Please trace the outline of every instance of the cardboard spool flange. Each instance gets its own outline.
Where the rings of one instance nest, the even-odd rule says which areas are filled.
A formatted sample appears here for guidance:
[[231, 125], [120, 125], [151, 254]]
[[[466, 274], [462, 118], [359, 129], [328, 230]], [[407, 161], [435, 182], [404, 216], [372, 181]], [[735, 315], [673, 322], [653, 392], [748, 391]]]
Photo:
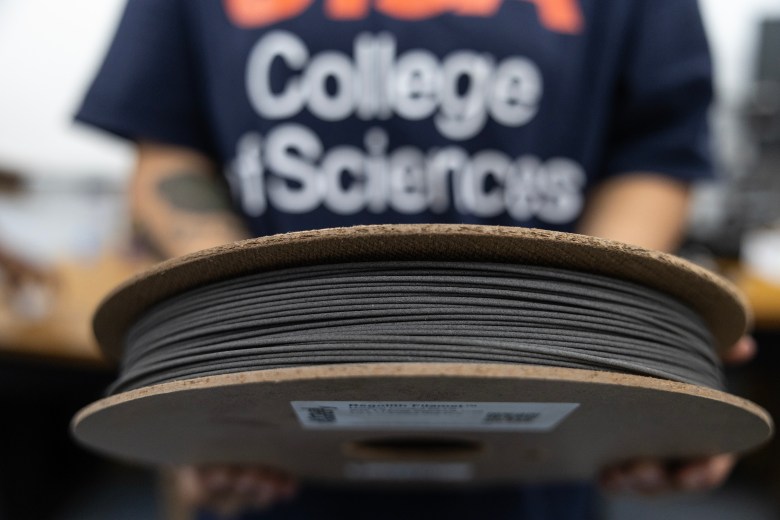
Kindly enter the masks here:
[[[592, 477], [603, 465], [637, 457], [692, 457], [751, 449], [771, 437], [773, 425], [768, 413], [752, 403], [720, 391], [648, 377], [596, 371], [508, 364], [381, 363], [316, 366], [227, 374], [166, 383], [111, 396], [86, 407], [73, 420], [73, 432], [80, 442], [113, 456], [150, 464], [207, 463], [260, 464], [279, 468], [305, 478], [329, 480], [460, 480], [472, 482], [537, 481]], [[731, 285], [709, 272], [673, 256], [591, 237], [530, 229], [457, 225], [392, 225], [331, 229], [264, 237], [204, 251], [161, 264], [117, 288], [98, 309], [94, 324], [97, 337], [106, 354], [119, 358], [125, 331], [152, 305], [186, 290], [243, 274], [307, 265], [386, 260], [449, 260], [518, 263], [566, 268], [632, 281], [667, 293], [695, 309], [709, 326], [720, 349], [726, 348], [743, 334], [749, 319], [745, 304]], [[507, 430], [475, 426], [437, 428], [435, 420], [418, 424], [317, 428], [299, 418], [291, 402], [439, 403], [576, 403], [578, 407], [547, 431]]]

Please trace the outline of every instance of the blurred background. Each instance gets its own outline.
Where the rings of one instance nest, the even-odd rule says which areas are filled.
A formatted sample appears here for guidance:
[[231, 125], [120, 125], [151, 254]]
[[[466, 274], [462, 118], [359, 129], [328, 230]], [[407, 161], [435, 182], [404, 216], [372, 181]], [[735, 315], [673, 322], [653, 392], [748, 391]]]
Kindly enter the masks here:
[[[134, 156], [128, 145], [71, 122], [71, 118], [104, 53], [125, 0], [0, 0], [0, 414], [0, 519], [162, 518], [165, 507], [156, 473], [100, 459], [75, 446], [67, 433], [71, 414], [98, 397], [114, 375], [94, 345], [88, 326], [93, 307], [112, 286], [149, 263], [131, 244], [124, 194]], [[759, 355], [751, 364], [728, 371], [731, 391], [755, 401], [780, 418], [780, 224], [780, 0], [700, 0], [716, 63], [718, 98], [712, 114], [721, 181], [697, 187], [684, 256], [727, 275], [745, 291], [754, 306]], [[665, 497], [651, 500], [626, 497], [605, 499], [606, 519], [780, 519], [780, 444], [776, 441], [745, 458], [725, 488], [707, 495]]]

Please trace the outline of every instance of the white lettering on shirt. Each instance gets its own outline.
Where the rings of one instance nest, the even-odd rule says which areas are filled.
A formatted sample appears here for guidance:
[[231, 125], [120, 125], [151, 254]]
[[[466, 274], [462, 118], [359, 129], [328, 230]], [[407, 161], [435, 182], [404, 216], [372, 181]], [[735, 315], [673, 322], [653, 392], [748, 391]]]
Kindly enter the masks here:
[[260, 216], [268, 205], [281, 211], [296, 214], [308, 213], [322, 206], [336, 214], [352, 215], [362, 211], [381, 213], [391, 209], [399, 213], [411, 215], [427, 212], [441, 214], [453, 209], [464, 215], [494, 217], [506, 213], [519, 222], [535, 219], [548, 224], [568, 224], [578, 217], [583, 208], [586, 174], [577, 162], [564, 157], [542, 158], [528, 154], [513, 158], [498, 150], [483, 150], [471, 155], [461, 147], [453, 145], [425, 151], [408, 145], [389, 152], [387, 134], [380, 128], [371, 128], [364, 137], [365, 149], [352, 146], [338, 146], [326, 151], [318, 136], [307, 127], [293, 123], [284, 123], [274, 128], [264, 137], [255, 132], [248, 133], [240, 139], [228, 176], [235, 195], [243, 210], [250, 216]]
[[[526, 57], [512, 56], [497, 62], [492, 55], [463, 50], [455, 51], [440, 59], [427, 50], [413, 49], [397, 55], [395, 39], [389, 34], [360, 34], [355, 40], [352, 56], [341, 52], [329, 50], [312, 55], [301, 37], [289, 32], [277, 30], [265, 34], [255, 45], [249, 55], [246, 74], [247, 92], [253, 108], [260, 117], [271, 120], [291, 118], [305, 109], [324, 121], [341, 121], [352, 116], [365, 120], [383, 120], [395, 115], [406, 120], [419, 120], [432, 117], [437, 132], [451, 140], [466, 140], [478, 134], [490, 119], [506, 127], [518, 127], [528, 124], [537, 113], [543, 94], [542, 76], [537, 65]], [[277, 89], [272, 88], [272, 66], [283, 65], [290, 73], [289, 79]]]

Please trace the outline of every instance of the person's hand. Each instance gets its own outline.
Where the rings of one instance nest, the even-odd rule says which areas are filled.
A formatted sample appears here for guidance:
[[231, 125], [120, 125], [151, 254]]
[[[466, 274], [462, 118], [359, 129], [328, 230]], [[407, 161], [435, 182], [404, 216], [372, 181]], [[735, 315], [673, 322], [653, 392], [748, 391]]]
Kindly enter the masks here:
[[[646, 495], [653, 495], [673, 491], [701, 492], [716, 488], [726, 480], [736, 462], [736, 457], [730, 453], [710, 457], [674, 463], [651, 459], [644, 459], [609, 468], [602, 473], [600, 483], [605, 491], [614, 493], [625, 492]], [[754, 340], [746, 335], [721, 357], [726, 364], [739, 364], [749, 361], [755, 355], [756, 347]]]
[[186, 505], [201, 508], [206, 508], [224, 516], [234, 515], [248, 509], [265, 509], [278, 502], [291, 499], [296, 494], [297, 484], [294, 479], [279, 471], [253, 466], [238, 466], [217, 465], [213, 466], [186, 466], [176, 470], [176, 478], [179, 492]]

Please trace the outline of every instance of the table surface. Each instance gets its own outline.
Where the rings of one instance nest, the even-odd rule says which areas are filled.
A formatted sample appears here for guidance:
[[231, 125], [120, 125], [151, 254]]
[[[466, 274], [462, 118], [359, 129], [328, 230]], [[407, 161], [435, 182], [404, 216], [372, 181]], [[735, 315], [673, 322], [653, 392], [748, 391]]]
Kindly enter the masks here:
[[128, 255], [117, 252], [108, 252], [92, 260], [64, 260], [56, 263], [41, 272], [42, 276], [22, 283], [21, 287], [11, 288], [9, 284], [0, 284], [0, 355], [39, 357], [51, 361], [75, 362], [100, 365], [106, 363], [93, 336], [91, 328], [92, 314], [103, 297], [117, 285], [134, 274], [152, 265], [152, 261], [145, 257]]
[[722, 273], [733, 282], [746, 296], [753, 310], [756, 329], [765, 330], [780, 330], [780, 284], [767, 280], [752, 272], [742, 264], [732, 261], [721, 264]]

